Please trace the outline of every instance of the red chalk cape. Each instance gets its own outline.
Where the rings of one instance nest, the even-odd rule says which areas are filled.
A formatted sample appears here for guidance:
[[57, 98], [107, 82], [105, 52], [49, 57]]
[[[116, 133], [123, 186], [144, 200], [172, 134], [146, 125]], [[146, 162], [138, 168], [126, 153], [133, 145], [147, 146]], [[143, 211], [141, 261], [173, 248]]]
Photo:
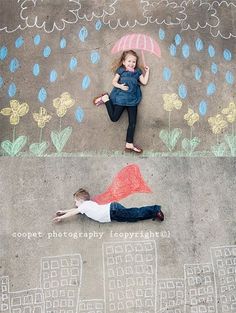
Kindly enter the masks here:
[[132, 164], [123, 168], [115, 177], [110, 185], [105, 192], [94, 197], [93, 200], [99, 204], [104, 204], [112, 202], [118, 201], [136, 192], [141, 193], [147, 193], [152, 192], [143, 179], [138, 166], [134, 164]]

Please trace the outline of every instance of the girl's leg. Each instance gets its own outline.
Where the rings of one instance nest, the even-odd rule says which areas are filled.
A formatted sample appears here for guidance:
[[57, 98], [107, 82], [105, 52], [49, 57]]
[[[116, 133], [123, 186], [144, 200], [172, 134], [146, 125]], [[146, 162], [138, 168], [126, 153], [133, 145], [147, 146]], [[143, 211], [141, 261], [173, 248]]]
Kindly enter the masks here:
[[134, 133], [135, 131], [137, 116], [137, 106], [127, 106], [128, 116], [129, 123], [127, 131], [126, 142], [129, 143], [133, 144]]
[[[162, 221], [162, 220], [164, 220], [164, 216], [159, 205], [146, 206], [138, 208], [126, 208], [119, 203], [115, 202], [111, 203], [111, 207], [110, 212], [111, 216], [111, 220], [115, 220], [119, 222], [137, 222], [135, 221], [150, 219], [157, 218]], [[163, 215], [163, 219], [160, 217], [162, 217]]]
[[111, 100], [109, 100], [105, 102], [105, 103], [107, 110], [108, 114], [112, 122], [114, 122], [118, 121], [123, 112], [125, 108], [125, 106], [115, 105], [112, 104]]

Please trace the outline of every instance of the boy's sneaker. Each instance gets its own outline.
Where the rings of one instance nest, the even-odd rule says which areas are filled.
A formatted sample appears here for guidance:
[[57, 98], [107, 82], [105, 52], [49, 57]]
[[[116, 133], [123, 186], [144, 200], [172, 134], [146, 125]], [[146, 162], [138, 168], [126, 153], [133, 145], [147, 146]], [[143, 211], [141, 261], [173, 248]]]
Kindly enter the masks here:
[[157, 212], [156, 217], [158, 219], [161, 221], [164, 221], [164, 215], [162, 211], [160, 210], [161, 211]]

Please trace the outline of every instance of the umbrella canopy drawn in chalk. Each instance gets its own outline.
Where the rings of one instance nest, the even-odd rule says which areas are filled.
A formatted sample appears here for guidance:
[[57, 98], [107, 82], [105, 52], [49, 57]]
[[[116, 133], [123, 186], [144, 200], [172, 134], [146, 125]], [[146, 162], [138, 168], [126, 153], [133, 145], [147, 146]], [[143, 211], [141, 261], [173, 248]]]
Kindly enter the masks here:
[[114, 54], [121, 51], [132, 50], [141, 50], [144, 66], [145, 64], [144, 55], [144, 51], [147, 51], [157, 56], [157, 57], [161, 57], [161, 51], [159, 46], [156, 40], [155, 40], [148, 35], [135, 33], [131, 33], [133, 34], [129, 34], [122, 37], [116, 42], [111, 51]]

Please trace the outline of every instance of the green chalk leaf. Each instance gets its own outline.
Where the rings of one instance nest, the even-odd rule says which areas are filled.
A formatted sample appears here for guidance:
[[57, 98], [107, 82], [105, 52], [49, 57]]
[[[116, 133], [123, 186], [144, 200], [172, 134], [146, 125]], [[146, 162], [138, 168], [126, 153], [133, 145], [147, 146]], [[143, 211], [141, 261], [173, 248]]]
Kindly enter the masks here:
[[44, 141], [45, 142], [38, 143], [34, 143], [30, 145], [29, 149], [31, 153], [37, 156], [43, 156], [44, 152], [45, 152], [49, 145], [48, 143]]
[[232, 156], [236, 156], [236, 136], [232, 135], [227, 135], [227, 133], [224, 137], [226, 142], [228, 145], [230, 149], [231, 153]]
[[177, 128], [176, 128], [170, 131], [164, 129], [160, 131], [159, 136], [161, 140], [162, 140], [169, 150], [170, 151], [172, 151], [174, 148], [176, 144], [182, 133], [181, 129]]
[[70, 136], [72, 132], [72, 127], [68, 126], [70, 127], [67, 127], [60, 132], [52, 131], [51, 134], [51, 139], [53, 143], [56, 148], [57, 152], [59, 152], [60, 153], [63, 149]]
[[16, 156], [24, 146], [25, 145], [27, 141], [27, 137], [25, 136], [20, 136], [13, 142], [12, 142], [8, 140], [2, 142], [1, 145], [2, 149], [6, 152], [7, 152], [8, 155], [12, 156]]
[[199, 144], [201, 140], [199, 138], [195, 137], [191, 139], [192, 140], [185, 138], [183, 139], [182, 144], [183, 149], [185, 150], [188, 155], [191, 155], [194, 151], [195, 149]]
[[219, 144], [216, 145], [211, 147], [211, 150], [214, 155], [218, 157], [220, 157], [224, 156], [224, 154], [226, 149], [226, 145], [223, 141], [223, 143]]

